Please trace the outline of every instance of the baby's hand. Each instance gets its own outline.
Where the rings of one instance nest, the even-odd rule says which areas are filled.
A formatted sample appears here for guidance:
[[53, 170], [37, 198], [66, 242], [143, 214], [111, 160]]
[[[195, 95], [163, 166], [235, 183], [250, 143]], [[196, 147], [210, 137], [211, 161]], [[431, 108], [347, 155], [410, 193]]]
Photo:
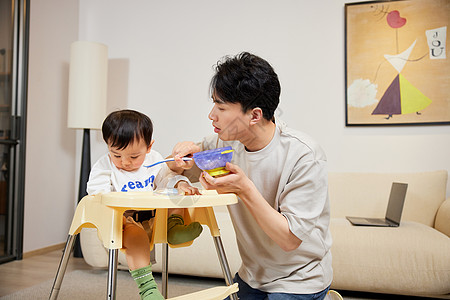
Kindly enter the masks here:
[[189, 183], [185, 181], [179, 181], [177, 185], [177, 189], [185, 193], [185, 195], [200, 195], [199, 189], [193, 186], [189, 185]]

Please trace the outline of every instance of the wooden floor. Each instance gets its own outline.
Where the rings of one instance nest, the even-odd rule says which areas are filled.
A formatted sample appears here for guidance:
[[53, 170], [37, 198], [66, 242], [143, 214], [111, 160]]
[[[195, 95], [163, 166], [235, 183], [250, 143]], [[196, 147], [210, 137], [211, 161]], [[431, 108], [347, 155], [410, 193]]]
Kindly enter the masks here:
[[[40, 283], [54, 278], [56, 274], [62, 254], [62, 248], [45, 253], [6, 263], [0, 265], [0, 297], [13, 293], [17, 291]], [[76, 258], [71, 255], [67, 268], [67, 272], [74, 270], [85, 269], [92, 269], [92, 267], [86, 264], [83, 258]]]

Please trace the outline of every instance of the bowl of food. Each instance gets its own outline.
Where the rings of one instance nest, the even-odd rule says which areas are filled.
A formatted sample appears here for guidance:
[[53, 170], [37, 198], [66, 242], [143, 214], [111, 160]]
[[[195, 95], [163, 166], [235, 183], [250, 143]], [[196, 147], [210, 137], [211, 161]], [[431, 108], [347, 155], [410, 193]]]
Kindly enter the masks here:
[[233, 154], [233, 150], [231, 146], [227, 146], [229, 147], [225, 147], [194, 153], [193, 155], [194, 161], [197, 166], [201, 169], [207, 172], [212, 176], [217, 176], [224, 175], [229, 173], [229, 171], [225, 169], [226, 163], [231, 161]]

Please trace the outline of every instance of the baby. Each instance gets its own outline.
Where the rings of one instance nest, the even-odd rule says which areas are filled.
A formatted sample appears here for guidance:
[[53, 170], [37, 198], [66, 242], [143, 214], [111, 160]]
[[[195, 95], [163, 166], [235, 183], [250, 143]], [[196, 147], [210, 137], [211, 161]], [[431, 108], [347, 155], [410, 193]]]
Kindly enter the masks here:
[[[103, 138], [108, 146], [108, 152], [95, 163], [91, 171], [87, 187], [88, 195], [120, 191], [124, 192], [133, 191], [149, 191], [158, 188], [177, 188], [186, 194], [199, 194], [198, 189], [190, 185], [189, 180], [185, 177], [174, 173], [163, 163], [150, 168], [144, 167], [164, 159], [161, 154], [151, 149], [155, 140], [152, 140], [153, 126], [149, 117], [139, 112], [131, 110], [121, 110], [110, 113], [103, 122], [102, 129]], [[126, 248], [126, 258], [132, 275], [138, 283], [141, 292], [153, 294], [149, 299], [161, 299], [151, 272], [150, 251], [148, 253], [148, 264], [142, 268], [142, 263], [135, 264], [136, 257], [133, 257], [133, 248], [127, 249], [127, 245], [134, 245], [126, 241], [148, 244], [148, 239], [141, 239], [151, 233], [151, 223], [153, 216], [153, 211], [127, 211], [124, 215], [124, 248]], [[184, 221], [184, 209], [169, 209], [167, 240], [171, 244], [178, 244], [190, 241], [199, 236], [202, 231], [202, 226], [197, 221], [185, 226]], [[135, 265], [139, 265], [140, 269], [134, 269]]]

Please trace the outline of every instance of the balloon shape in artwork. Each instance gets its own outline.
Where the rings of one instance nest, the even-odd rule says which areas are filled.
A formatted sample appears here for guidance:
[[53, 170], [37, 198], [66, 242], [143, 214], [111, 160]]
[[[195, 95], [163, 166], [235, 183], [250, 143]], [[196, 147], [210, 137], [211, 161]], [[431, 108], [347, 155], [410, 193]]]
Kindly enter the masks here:
[[395, 10], [390, 12], [387, 14], [387, 22], [391, 28], [400, 28], [406, 24], [406, 18], [404, 18], [400, 17], [400, 15], [399, 11]]

